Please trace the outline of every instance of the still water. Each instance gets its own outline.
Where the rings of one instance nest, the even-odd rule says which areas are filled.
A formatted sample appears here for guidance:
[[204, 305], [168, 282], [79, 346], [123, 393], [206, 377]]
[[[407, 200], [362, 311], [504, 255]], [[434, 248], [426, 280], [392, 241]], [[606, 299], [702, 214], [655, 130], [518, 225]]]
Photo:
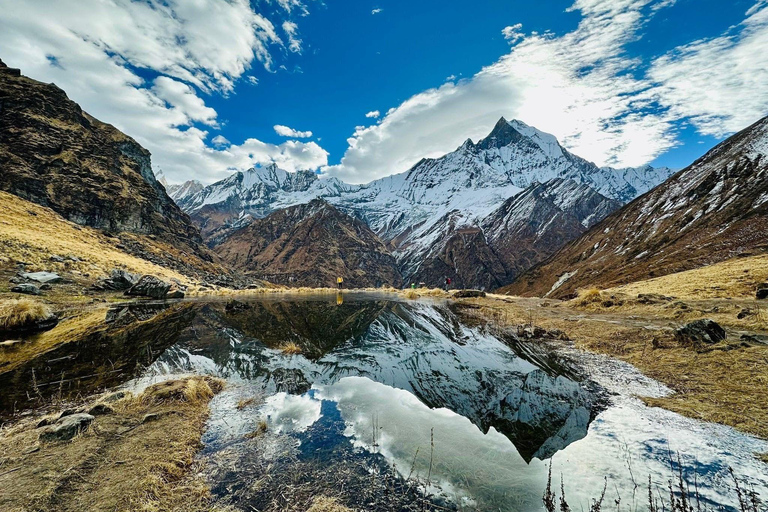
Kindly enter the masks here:
[[[551, 464], [553, 487], [559, 491], [561, 481], [571, 509], [589, 509], [592, 500], [605, 491], [604, 509], [646, 510], [649, 476], [655, 497], [668, 501], [668, 483], [682, 467], [685, 480], [697, 488], [703, 505], [732, 510], [738, 503], [727, 467], [732, 466], [748, 488], [768, 497], [766, 466], [753, 453], [768, 451], [768, 444], [721, 426], [697, 422], [664, 410], [645, 407], [634, 395], [658, 396], [670, 392], [623, 363], [582, 353], [556, 354], [539, 343], [523, 342], [483, 326], [467, 325], [448, 305], [437, 302], [401, 302], [387, 297], [359, 296], [250, 301], [233, 310], [222, 303], [196, 304], [196, 314], [171, 346], [130, 385], [137, 387], [178, 374], [211, 374], [228, 380], [227, 390], [214, 399], [203, 454], [209, 476], [219, 500], [249, 510], [282, 510], [319, 493], [339, 497], [341, 503], [364, 510], [466, 510], [525, 511], [540, 510]], [[289, 343], [297, 354], [285, 353]]]
[[137, 392], [152, 382], [188, 374], [215, 375], [228, 381], [225, 390], [213, 399], [200, 462], [218, 503], [249, 511], [307, 510], [315, 495], [336, 496], [341, 504], [364, 511], [473, 510], [539, 512], [551, 467], [553, 489], [560, 493], [561, 482], [571, 510], [587, 510], [605, 489], [603, 510], [647, 511], [649, 476], [654, 499], [669, 508], [668, 482], [681, 474], [693, 492], [697, 487], [701, 505], [710, 510], [738, 510], [730, 466], [744, 487], [768, 499], [768, 469], [754, 454], [768, 452], [768, 443], [721, 426], [692, 420], [661, 409], [647, 408], [637, 396], [661, 396], [670, 391], [623, 363], [562, 346], [555, 349], [538, 342], [525, 341], [465, 319], [455, 307], [441, 302], [403, 301], [387, 296], [347, 294], [336, 296], [253, 298], [228, 307], [226, 301], [189, 301], [118, 306], [110, 313], [108, 326], [0, 374], [0, 414], [8, 415], [50, 398], [84, 395], [98, 389], [122, 385]]

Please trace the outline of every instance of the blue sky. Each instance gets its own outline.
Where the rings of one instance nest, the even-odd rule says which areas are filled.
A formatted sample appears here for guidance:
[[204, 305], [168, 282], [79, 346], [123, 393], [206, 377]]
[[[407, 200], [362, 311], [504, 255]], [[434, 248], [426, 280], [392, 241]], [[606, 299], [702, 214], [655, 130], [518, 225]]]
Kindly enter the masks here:
[[274, 161], [286, 169], [310, 168], [356, 183], [403, 171], [422, 157], [440, 155], [457, 147], [464, 139], [484, 136], [502, 114], [555, 134], [566, 148], [601, 165], [632, 166], [648, 163], [682, 168], [725, 137], [768, 113], [768, 6], [765, 0], [591, 0], [527, 2], [491, 0], [480, 2], [383, 0], [378, 2], [329, 0], [200, 0], [193, 6], [180, 0], [133, 2], [129, 0], [65, 0], [28, 3], [0, 0], [0, 58], [36, 79], [56, 82], [88, 111], [128, 133], [153, 152], [153, 164], [173, 182], [195, 178], [209, 183], [235, 170]]

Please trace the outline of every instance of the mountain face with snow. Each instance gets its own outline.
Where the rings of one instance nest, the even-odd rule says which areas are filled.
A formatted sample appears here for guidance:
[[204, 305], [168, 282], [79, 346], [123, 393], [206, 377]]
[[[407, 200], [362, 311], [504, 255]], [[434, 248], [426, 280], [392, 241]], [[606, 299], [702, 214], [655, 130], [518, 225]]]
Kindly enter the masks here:
[[530, 270], [504, 291], [516, 294], [566, 296], [581, 287], [592, 286], [603, 288], [691, 269], [718, 262], [740, 255], [764, 253], [768, 250], [768, 240], [765, 235], [768, 231], [768, 116], [748, 128], [724, 141], [691, 165], [648, 193], [636, 199], [595, 226], [579, 239], [566, 246], [545, 263]]
[[[536, 185], [559, 179], [574, 185], [560, 188], [563, 204], [585, 202], [575, 194], [598, 194], [608, 200], [575, 224], [583, 226], [582, 221], [591, 215], [598, 220], [608, 212], [604, 209], [628, 201], [666, 179], [671, 173], [670, 169], [646, 167], [619, 170], [599, 167], [570, 153], [559, 144], [556, 138], [518, 121], [509, 122], [502, 118], [487, 137], [475, 143], [469, 139], [455, 151], [436, 159], [423, 159], [406, 172], [377, 180], [365, 185], [350, 185], [333, 178], [319, 177], [308, 170], [290, 174], [273, 165], [237, 173], [198, 192], [174, 195], [178, 203], [198, 225], [211, 246], [221, 242], [231, 232], [278, 209], [308, 202], [314, 198], [321, 197], [341, 210], [362, 220], [388, 245], [407, 279], [416, 281], [428, 279], [429, 284], [440, 284], [444, 276], [435, 281], [440, 263], [430, 267], [429, 257], [442, 252], [456, 254], [463, 245], [468, 249], [485, 239], [484, 220], [511, 198]], [[485, 283], [465, 279], [467, 286], [491, 286], [511, 280], [506, 266], [493, 272], [499, 275]], [[570, 240], [581, 234], [580, 228], [558, 237], [559, 242]], [[496, 267], [495, 258], [488, 254], [485, 263], [491, 267]]]

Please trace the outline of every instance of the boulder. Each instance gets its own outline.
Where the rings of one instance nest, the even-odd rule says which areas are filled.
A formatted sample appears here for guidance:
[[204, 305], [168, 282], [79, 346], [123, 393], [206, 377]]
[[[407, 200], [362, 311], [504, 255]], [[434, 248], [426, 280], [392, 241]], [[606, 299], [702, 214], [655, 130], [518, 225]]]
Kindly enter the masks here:
[[185, 292], [177, 288], [176, 288], [169, 290], [165, 297], [165, 298], [170, 299], [183, 299], [185, 296]]
[[36, 285], [22, 283], [11, 288], [11, 292], [24, 294], [31, 295], [40, 295], [40, 290]]
[[104, 403], [97, 403], [88, 410], [88, 414], [95, 416], [103, 415], [112, 414], [114, 411], [112, 407]]
[[165, 298], [171, 287], [170, 284], [152, 275], [143, 275], [132, 287], [125, 291], [125, 295], [132, 296], [141, 296], [155, 298]]
[[756, 293], [756, 299], [761, 300], [763, 300], [768, 299], [768, 283], [766, 283], [758, 285]]
[[242, 302], [238, 300], [233, 299], [228, 301], [225, 307], [225, 311], [228, 313], [235, 313], [251, 309], [251, 306], [249, 304]]
[[714, 344], [726, 340], [726, 332], [721, 326], [712, 320], [708, 319], [701, 319], [687, 324], [676, 331], [675, 336], [678, 341], [685, 344], [697, 345], [702, 344]]
[[139, 281], [139, 276], [121, 269], [115, 269], [111, 271], [109, 278], [101, 279], [92, 285], [92, 289], [100, 291], [108, 290], [119, 291], [124, 291], [129, 289]]
[[42, 283], [56, 283], [62, 281], [62, 278], [57, 273], [49, 272], [34, 272], [30, 273], [22, 273], [21, 276], [26, 279]]
[[62, 263], [65, 261], [64, 257], [58, 255], [52, 254], [49, 259], [54, 262], [61, 263]]
[[482, 297], [486, 297], [486, 292], [479, 290], [466, 289], [462, 290], [457, 290], [452, 293], [453, 298], [469, 298]]
[[78, 413], [65, 416], [56, 421], [53, 425], [45, 426], [41, 432], [39, 437], [41, 441], [48, 441], [50, 442], [70, 440], [78, 434], [86, 429], [94, 420], [94, 416], [84, 413]]

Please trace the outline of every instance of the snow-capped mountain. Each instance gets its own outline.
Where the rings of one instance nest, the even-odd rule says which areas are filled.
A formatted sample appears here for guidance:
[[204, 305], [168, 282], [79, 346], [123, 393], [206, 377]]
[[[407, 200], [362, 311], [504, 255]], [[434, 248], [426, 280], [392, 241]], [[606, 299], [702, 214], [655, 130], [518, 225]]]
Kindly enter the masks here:
[[768, 230], [768, 116], [721, 143], [691, 165], [648, 193], [636, 199], [595, 226], [576, 241], [561, 250], [543, 265], [532, 269], [506, 290], [510, 293], [562, 297], [573, 294], [579, 287], [592, 286], [604, 288], [700, 267], [741, 255], [758, 254], [768, 252], [768, 242], [765, 235]]
[[[237, 173], [196, 193], [174, 194], [178, 203], [201, 227], [204, 237], [217, 243], [230, 231], [248, 223], [250, 218], [261, 218], [275, 210], [302, 203], [321, 197], [338, 208], [365, 221], [388, 245], [399, 262], [418, 260], [420, 256], [448, 238], [447, 228], [479, 228], [483, 220], [509, 199], [530, 186], [557, 178], [585, 186], [618, 203], [625, 203], [668, 178], [672, 173], [671, 169], [646, 166], [619, 170], [598, 166], [570, 153], [560, 145], [556, 138], [516, 120], [509, 122], [502, 117], [487, 137], [475, 143], [469, 139], [453, 152], [436, 159], [424, 159], [405, 172], [377, 180], [365, 185], [350, 185], [333, 178], [321, 177], [311, 171], [287, 172], [272, 165]], [[579, 202], [583, 188], [571, 187], [561, 192], [572, 194], [570, 198], [564, 197], [562, 201]], [[409, 265], [413, 273], [418, 266]], [[444, 222], [448, 215], [451, 223]]]

